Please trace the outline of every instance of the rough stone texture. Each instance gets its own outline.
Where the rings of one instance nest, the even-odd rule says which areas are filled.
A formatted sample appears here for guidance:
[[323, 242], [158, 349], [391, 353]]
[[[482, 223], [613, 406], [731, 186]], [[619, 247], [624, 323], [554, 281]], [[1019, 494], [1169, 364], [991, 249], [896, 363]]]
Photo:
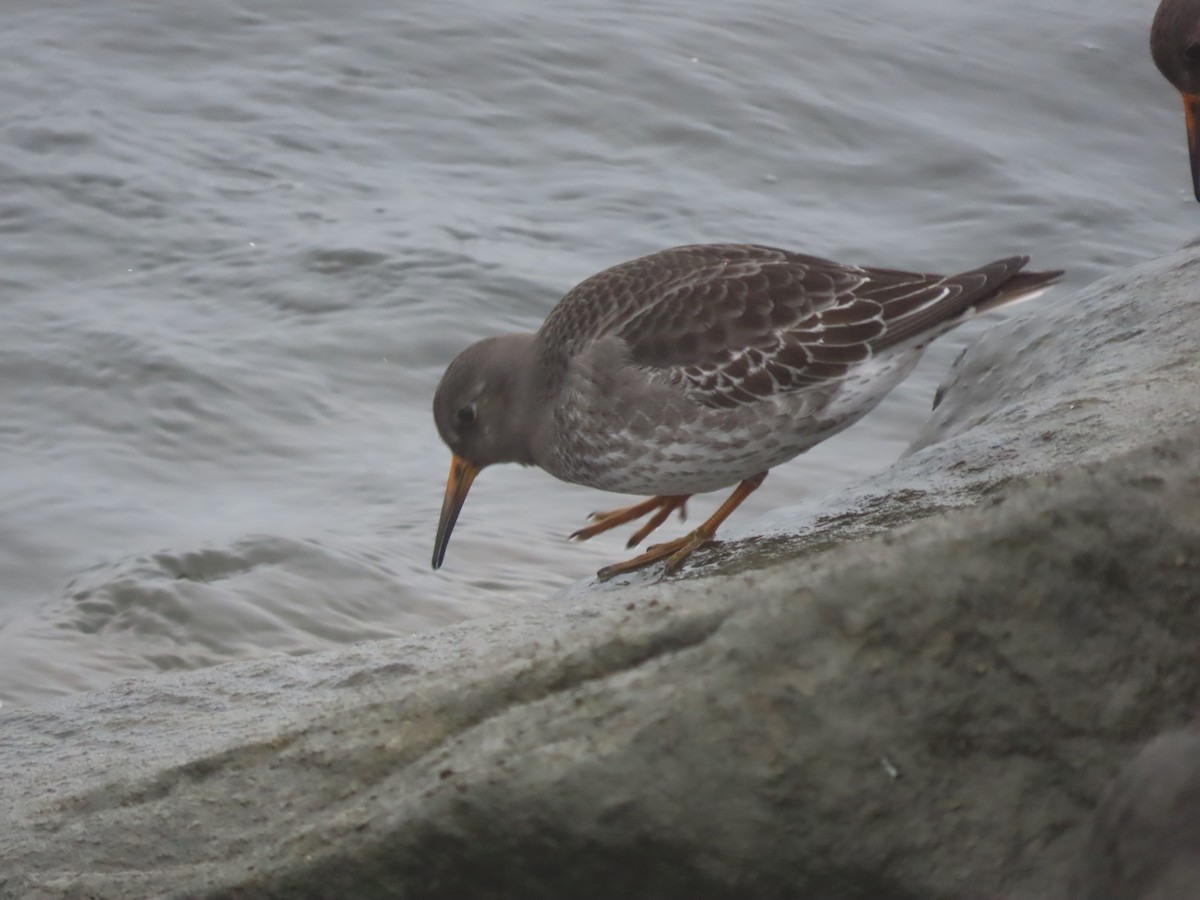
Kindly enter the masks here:
[[[607, 585], [415, 639], [366, 643], [335, 653], [233, 664], [201, 672], [125, 682], [107, 690], [3, 717], [0, 733], [0, 897], [577, 898], [780, 898], [968, 900], [1058, 898], [1087, 838], [1090, 810], [1123, 760], [1152, 735], [1191, 721], [1200, 705], [1200, 252], [1188, 249], [1072, 296], [1054, 296], [990, 332], [962, 358], [914, 452], [876, 480], [763, 525], [773, 537], [717, 547], [699, 576], [667, 584]], [[1082, 857], [1077, 891], [1098, 871], [1094, 848]], [[1101, 823], [1090, 840], [1113, 841]]]

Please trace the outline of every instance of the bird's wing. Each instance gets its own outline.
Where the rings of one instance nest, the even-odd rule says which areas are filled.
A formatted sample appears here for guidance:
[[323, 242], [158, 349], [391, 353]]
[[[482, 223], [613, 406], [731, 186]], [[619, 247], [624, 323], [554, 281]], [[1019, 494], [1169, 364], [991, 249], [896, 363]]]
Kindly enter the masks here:
[[568, 354], [601, 337], [616, 336], [627, 345], [631, 362], [657, 376], [681, 385], [706, 406], [732, 407], [777, 393], [835, 382], [873, 354], [928, 333], [931, 338], [971, 308], [985, 302], [1028, 261], [1019, 256], [953, 276], [851, 266], [775, 248], [753, 245], [719, 244], [678, 247], [615, 266], [585, 280], [567, 294], [542, 326], [542, 343]]

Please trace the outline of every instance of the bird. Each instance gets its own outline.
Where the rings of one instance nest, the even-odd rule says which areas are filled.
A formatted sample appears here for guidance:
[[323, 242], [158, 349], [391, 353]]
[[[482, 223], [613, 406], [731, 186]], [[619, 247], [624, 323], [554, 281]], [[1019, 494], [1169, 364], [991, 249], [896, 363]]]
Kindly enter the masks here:
[[641, 503], [591, 515], [591, 524], [570, 535], [578, 541], [649, 516], [628, 543], [635, 546], [696, 494], [732, 487], [733, 491], [712, 515], [691, 532], [596, 573], [602, 581], [661, 562], [663, 577], [676, 573], [694, 550], [713, 539], [720, 524], [761, 484], [769, 471], [861, 419], [912, 371], [930, 341], [972, 317], [1039, 294], [1063, 274], [1059, 271], [1022, 271], [1030, 257], [1012, 256], [951, 276], [843, 264], [789, 250], [755, 244], [698, 244], [670, 248], [613, 266], [580, 282], [559, 301], [536, 332], [487, 337], [468, 346], [448, 365], [432, 399], [434, 424], [453, 455], [434, 541], [433, 569], [439, 568], [470, 487], [481, 469], [506, 462], [539, 467], [560, 480], [613, 492], [650, 496]]
[[1157, 10], [1151, 27], [1150, 40], [1151, 54], [1160, 72], [1181, 93], [1184, 109], [1194, 193], [1200, 201], [1200, 0], [1163, 0]]

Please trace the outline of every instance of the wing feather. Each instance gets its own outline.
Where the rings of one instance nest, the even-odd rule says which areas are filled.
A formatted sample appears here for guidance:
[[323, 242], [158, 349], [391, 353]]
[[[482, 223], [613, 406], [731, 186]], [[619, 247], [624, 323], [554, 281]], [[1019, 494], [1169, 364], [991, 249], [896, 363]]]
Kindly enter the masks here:
[[[615, 266], [584, 281], [566, 295], [544, 323], [540, 337], [549, 365], [565, 365], [571, 354], [600, 338], [616, 336], [627, 346], [631, 363], [656, 376], [680, 385], [706, 406], [729, 407], [754, 402], [779, 391], [799, 390], [835, 382], [876, 353], [927, 335], [930, 340], [975, 308], [991, 308], [1004, 300], [1002, 288], [1029, 260], [1015, 256], [954, 276], [857, 267], [761, 245], [716, 244], [678, 247]], [[1023, 285], [1046, 283], [1059, 273], [1027, 273]]]

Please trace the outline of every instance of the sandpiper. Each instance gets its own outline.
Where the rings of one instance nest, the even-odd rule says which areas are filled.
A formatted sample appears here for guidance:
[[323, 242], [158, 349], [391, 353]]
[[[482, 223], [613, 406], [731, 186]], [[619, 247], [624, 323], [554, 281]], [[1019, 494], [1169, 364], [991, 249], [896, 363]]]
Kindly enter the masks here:
[[507, 462], [538, 466], [561, 480], [626, 494], [653, 495], [633, 506], [593, 515], [593, 523], [571, 535], [580, 540], [649, 515], [628, 544], [634, 547], [692, 495], [737, 485], [717, 511], [692, 532], [597, 573], [603, 579], [662, 561], [672, 574], [763, 481], [769, 471], [857, 421], [909, 374], [930, 341], [973, 316], [1038, 294], [1063, 273], [1022, 271], [1029, 257], [1014, 256], [950, 276], [846, 265], [783, 249], [747, 244], [707, 244], [673, 248], [614, 266], [581, 282], [560, 301], [537, 332], [486, 338], [465, 349], [448, 367], [433, 399], [434, 422], [453, 456], [435, 541], [432, 566], [439, 568], [470, 485], [483, 467]]

